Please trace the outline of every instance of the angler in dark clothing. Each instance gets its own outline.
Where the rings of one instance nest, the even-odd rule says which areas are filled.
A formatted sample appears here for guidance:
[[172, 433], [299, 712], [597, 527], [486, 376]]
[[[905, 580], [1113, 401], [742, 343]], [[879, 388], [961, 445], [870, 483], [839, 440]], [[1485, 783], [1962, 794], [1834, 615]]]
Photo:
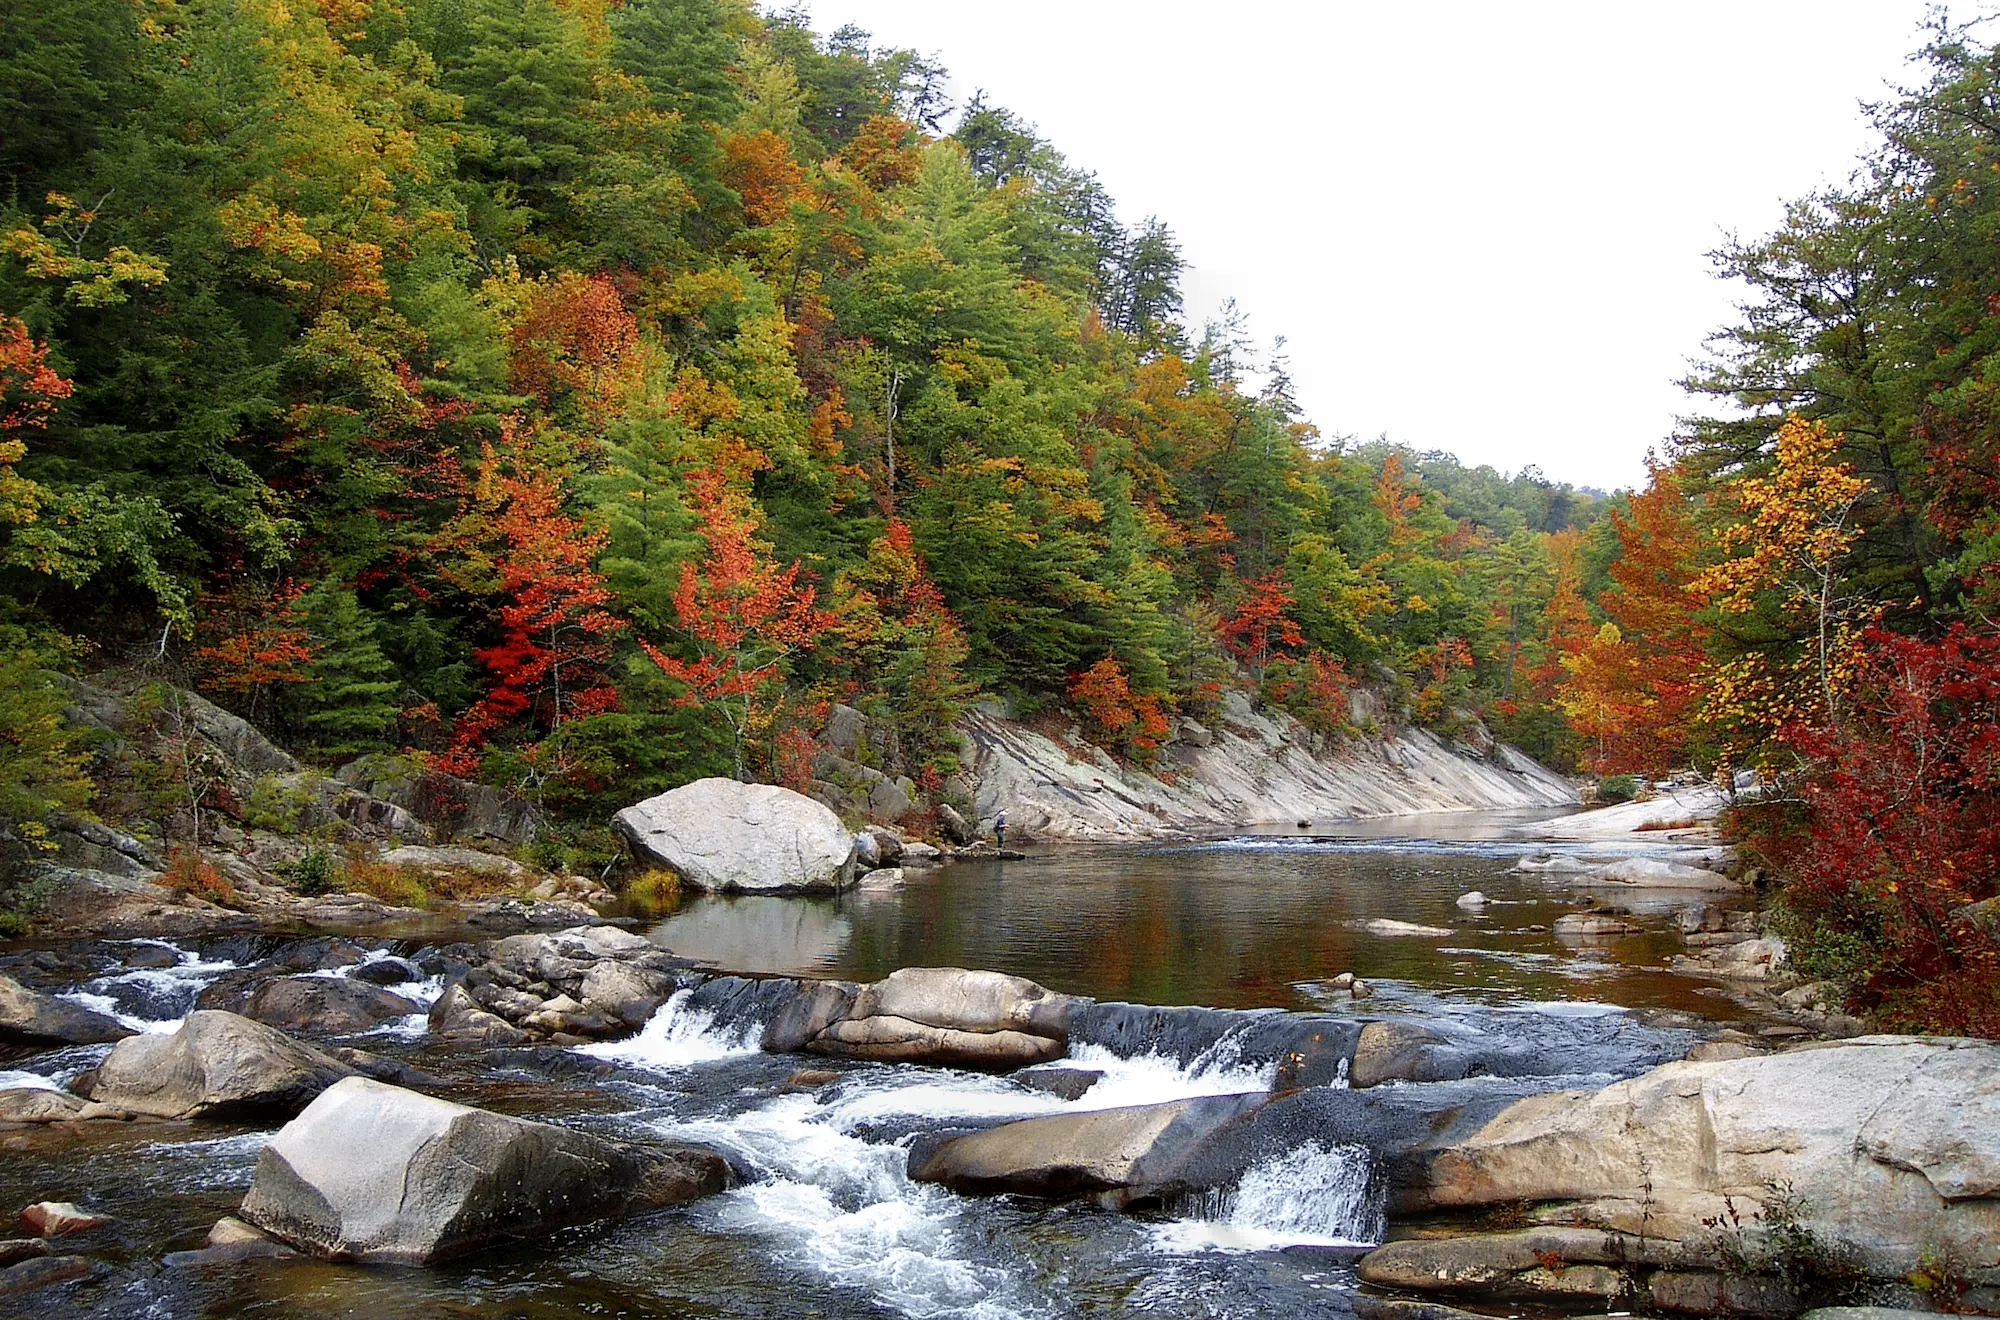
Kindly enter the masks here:
[[1006, 814], [1002, 812], [995, 816], [994, 827], [996, 849], [1004, 849], [1004, 838], [1006, 826]]

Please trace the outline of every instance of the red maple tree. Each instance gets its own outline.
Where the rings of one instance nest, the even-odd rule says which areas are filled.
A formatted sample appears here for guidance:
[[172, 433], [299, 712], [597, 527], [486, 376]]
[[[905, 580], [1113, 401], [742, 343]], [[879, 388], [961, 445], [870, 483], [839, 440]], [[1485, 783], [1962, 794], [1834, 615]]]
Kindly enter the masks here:
[[616, 708], [617, 694], [605, 671], [611, 636], [625, 625], [603, 608], [614, 595], [592, 563], [607, 535], [563, 511], [559, 480], [548, 474], [497, 476], [494, 484], [501, 501], [493, 522], [502, 545], [495, 564], [507, 602], [500, 608], [501, 641], [474, 653], [494, 676], [486, 695], [461, 717], [440, 768], [466, 775], [477, 769], [481, 749], [504, 727], [520, 723], [550, 734], [524, 758], [532, 781], [537, 784], [564, 777], [574, 768], [559, 736], [569, 722]]
[[1297, 624], [1285, 612], [1296, 603], [1280, 573], [1274, 571], [1263, 578], [1244, 584], [1247, 590], [1242, 602], [1221, 621], [1218, 631], [1223, 647], [1252, 669], [1254, 677], [1260, 680], [1265, 666], [1278, 651], [1299, 647], [1303, 642], [1303, 634]]

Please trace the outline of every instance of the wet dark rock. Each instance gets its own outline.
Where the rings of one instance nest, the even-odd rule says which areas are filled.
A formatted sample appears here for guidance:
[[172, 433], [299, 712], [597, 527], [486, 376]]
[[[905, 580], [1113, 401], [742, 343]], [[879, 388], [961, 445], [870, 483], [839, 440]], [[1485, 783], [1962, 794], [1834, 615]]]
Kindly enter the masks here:
[[421, 1005], [380, 987], [348, 978], [310, 975], [275, 979], [263, 982], [246, 998], [241, 1015], [282, 1029], [306, 1034], [337, 1035], [368, 1030], [384, 1022], [423, 1012]]
[[394, 986], [423, 980], [424, 975], [417, 965], [404, 958], [392, 956], [361, 963], [349, 974], [352, 979], [379, 986]]
[[0, 1240], [0, 1267], [10, 1266], [21, 1261], [45, 1256], [50, 1253], [47, 1243], [39, 1237], [30, 1237]]
[[438, 1086], [442, 1084], [440, 1079], [420, 1069], [395, 1059], [348, 1047], [338, 1047], [328, 1052], [353, 1069], [356, 1074], [378, 1081], [406, 1087]]
[[675, 1204], [722, 1190], [729, 1175], [721, 1156], [695, 1147], [645, 1147], [609, 1142], [576, 1131], [494, 1114], [358, 1078], [332, 1087], [263, 1148], [240, 1214], [246, 1222], [313, 1255], [344, 1260], [421, 1263], [471, 1251], [503, 1239]]
[[1076, 1100], [1093, 1087], [1104, 1075], [1100, 1072], [1088, 1069], [1064, 1067], [1037, 1067], [1023, 1070], [1015, 1074], [1013, 1080], [1029, 1087], [1055, 1095], [1066, 1101]]
[[41, 1258], [26, 1260], [0, 1271], [0, 1296], [16, 1296], [36, 1291], [57, 1284], [87, 1277], [99, 1267], [88, 1258], [77, 1256], [47, 1256]]
[[0, 977], [0, 1040], [45, 1044], [51, 1042], [75, 1044], [106, 1043], [124, 1039], [135, 1033], [114, 1019], [66, 1000], [30, 989], [9, 978]]
[[174, 1034], [132, 1036], [118, 1043], [99, 1067], [78, 1077], [73, 1087], [90, 1099], [135, 1113], [170, 1118], [231, 1118], [296, 1113], [328, 1086], [353, 1074], [354, 1069], [333, 1056], [292, 1039], [267, 1025], [227, 1012], [204, 1010], [192, 1013]]
[[1491, 1317], [1434, 1302], [1422, 1302], [1399, 1298], [1389, 1298], [1357, 1293], [1349, 1299], [1354, 1314], [1362, 1320], [1491, 1320]]
[[1352, 1057], [1361, 1026], [1348, 1018], [1317, 1014], [1150, 1006], [1119, 1003], [1090, 1003], [1077, 1007], [1069, 1019], [1070, 1043], [1098, 1045], [1123, 1058], [1154, 1054], [1184, 1067], [1227, 1060], [1247, 1065], [1276, 1064], [1281, 1088], [1327, 1085], [1337, 1080]]

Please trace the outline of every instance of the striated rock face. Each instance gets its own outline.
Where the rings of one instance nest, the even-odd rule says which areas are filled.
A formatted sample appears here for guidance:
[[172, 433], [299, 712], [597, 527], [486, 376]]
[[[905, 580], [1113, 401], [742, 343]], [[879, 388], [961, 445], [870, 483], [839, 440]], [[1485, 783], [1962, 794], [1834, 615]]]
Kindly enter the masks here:
[[2000, 1267], [2000, 1044], [1962, 1040], [1868, 1037], [1778, 1054], [1668, 1065], [1595, 1092], [1552, 1092], [1516, 1101], [1476, 1130], [1392, 1162], [1395, 1209], [1405, 1214], [1551, 1202], [1550, 1217], [1603, 1230], [1697, 1242], [1714, 1236], [1704, 1222], [1735, 1209], [1749, 1219], [1773, 1182], [1789, 1183], [1801, 1199], [1806, 1226], [1827, 1239], [1849, 1245], [1863, 1269], [1889, 1277], [1913, 1268], [1925, 1248], [1951, 1251], [1970, 1269]]
[[709, 891], [767, 893], [836, 892], [855, 879], [855, 843], [834, 812], [818, 802], [783, 788], [711, 777], [665, 793], [617, 812], [612, 822], [641, 860], [673, 869], [687, 884]]
[[1143, 838], [1200, 828], [1472, 809], [1506, 809], [1574, 805], [1577, 795], [1566, 781], [1510, 748], [1497, 747], [1489, 758], [1469, 755], [1418, 729], [1390, 741], [1363, 737], [1328, 743], [1281, 713], [1254, 711], [1240, 694], [1231, 693], [1214, 724], [1169, 749], [1164, 767], [1175, 771], [1171, 784], [1085, 746], [1072, 753], [1021, 725], [976, 710], [960, 723], [971, 750], [969, 765], [977, 779], [976, 814], [983, 819], [1005, 810], [1011, 835], [1053, 839]]
[[470, 1251], [503, 1239], [685, 1201], [722, 1190], [729, 1176], [722, 1157], [694, 1147], [640, 1147], [610, 1142], [567, 1129], [490, 1113], [355, 1077], [326, 1091], [263, 1149], [240, 1213], [245, 1221], [313, 1255], [335, 1259], [393, 1263], [421, 1263]]
[[133, 1032], [114, 1019], [63, 999], [28, 989], [10, 978], [0, 976], [0, 1040], [41, 1044], [56, 1042], [79, 1044], [114, 1042], [131, 1036]]
[[220, 1118], [296, 1112], [333, 1083], [353, 1075], [354, 1069], [335, 1057], [293, 1040], [267, 1025], [231, 1013], [205, 1010], [192, 1013], [175, 1033], [132, 1036], [118, 1043], [98, 1068], [79, 1077], [76, 1087], [90, 1100], [133, 1113], [170, 1118]]

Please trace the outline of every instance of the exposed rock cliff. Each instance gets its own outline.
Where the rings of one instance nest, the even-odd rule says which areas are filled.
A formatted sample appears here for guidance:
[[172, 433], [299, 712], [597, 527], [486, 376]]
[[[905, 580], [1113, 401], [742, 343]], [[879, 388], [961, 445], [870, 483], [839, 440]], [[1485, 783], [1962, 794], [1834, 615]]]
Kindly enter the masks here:
[[1497, 743], [1483, 756], [1418, 729], [1390, 738], [1323, 739], [1281, 712], [1255, 712], [1239, 694], [1229, 695], [1215, 726], [1167, 747], [1154, 774], [1119, 765], [1101, 750], [1079, 742], [1067, 748], [1025, 726], [985, 712], [972, 712], [960, 725], [969, 745], [977, 811], [984, 820], [1006, 811], [1010, 831], [1037, 838], [1097, 840], [1134, 839], [1227, 827], [1482, 809], [1505, 810], [1574, 805], [1579, 799], [1569, 783], [1512, 747]]

